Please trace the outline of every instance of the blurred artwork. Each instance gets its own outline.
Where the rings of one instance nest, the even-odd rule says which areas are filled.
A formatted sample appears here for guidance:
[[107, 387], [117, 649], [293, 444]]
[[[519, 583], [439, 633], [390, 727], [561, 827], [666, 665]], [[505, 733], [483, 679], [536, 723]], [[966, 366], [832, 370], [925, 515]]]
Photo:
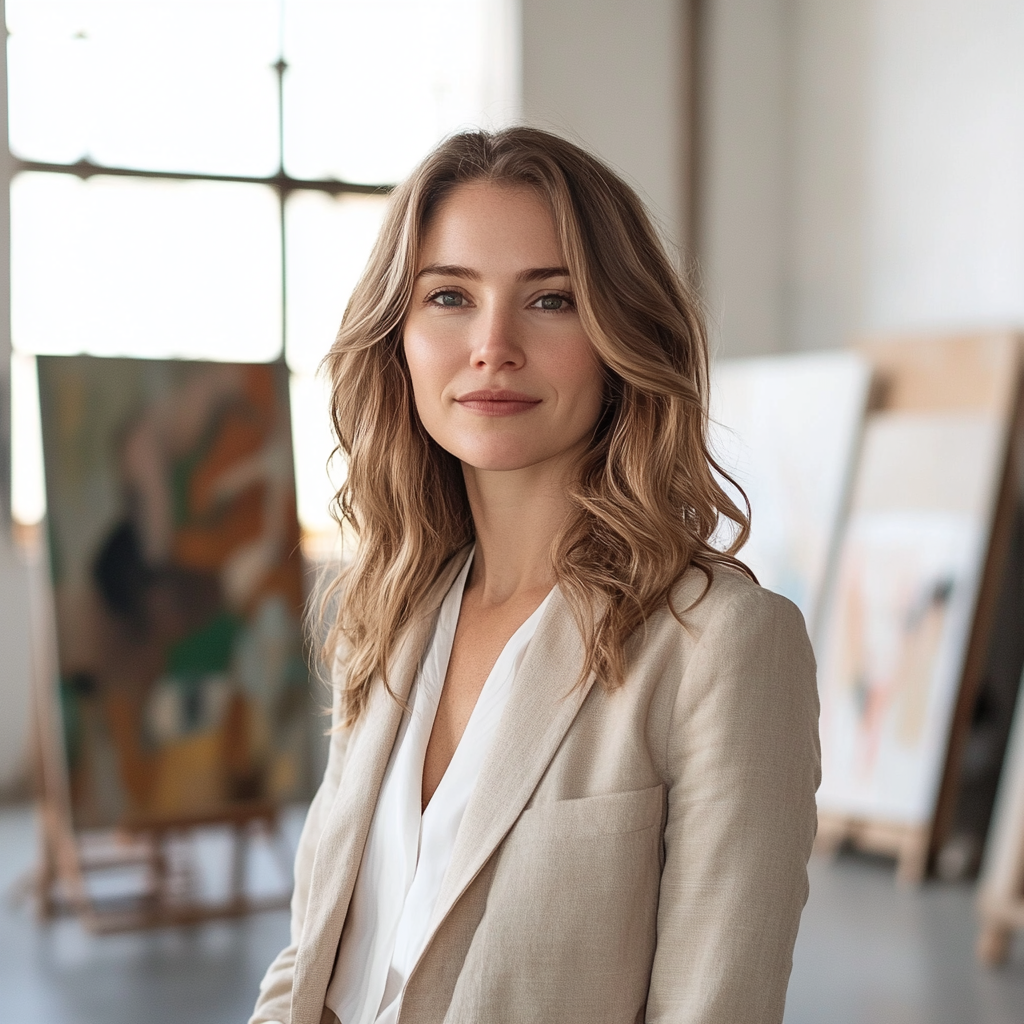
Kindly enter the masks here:
[[304, 796], [310, 688], [301, 634], [302, 584], [289, 418], [287, 370], [280, 364], [248, 365], [78, 357], [39, 357], [38, 366], [51, 556], [57, 627], [60, 696], [73, 818], [79, 828], [212, 818], [232, 805]]
[[750, 538], [739, 554], [764, 586], [789, 598], [802, 610], [812, 636], [816, 633], [822, 600], [857, 453], [872, 374], [866, 361], [854, 353], [840, 352], [722, 361], [716, 364], [712, 378], [712, 448], [723, 468], [742, 486], [752, 509]]
[[978, 415], [894, 413], [872, 416], [866, 431], [862, 460], [819, 654], [823, 780], [818, 796], [820, 810], [909, 824], [926, 824], [934, 811], [977, 598], [1000, 465], [1002, 426], [996, 418]]

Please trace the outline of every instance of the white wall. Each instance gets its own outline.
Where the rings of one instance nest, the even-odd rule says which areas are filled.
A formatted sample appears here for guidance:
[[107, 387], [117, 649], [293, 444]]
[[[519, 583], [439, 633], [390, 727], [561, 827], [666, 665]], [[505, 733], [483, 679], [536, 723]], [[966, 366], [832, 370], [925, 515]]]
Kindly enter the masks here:
[[780, 348], [809, 349], [838, 346], [862, 330], [866, 264], [865, 243], [869, 213], [866, 197], [866, 167], [872, 143], [868, 126], [867, 83], [872, 72], [869, 45], [869, 4], [861, 0], [794, 0], [791, 10], [787, 91], [790, 98], [787, 127], [786, 232], [778, 260], [782, 268], [783, 294]]
[[1024, 5], [1017, 0], [706, 0], [702, 113], [704, 138], [699, 235], [713, 312], [718, 314], [722, 350], [730, 354], [836, 346], [858, 334], [988, 324], [1024, 324]]
[[872, 12], [872, 72], [868, 105], [871, 143], [867, 164], [868, 221], [864, 321], [868, 328], [987, 322], [1024, 322], [1024, 5], [1018, 0], [878, 0]]
[[698, 187], [696, 238], [713, 345], [727, 354], [771, 352], [783, 348], [782, 326], [784, 221], [786, 104], [785, 85], [787, 31], [786, 0], [704, 0], [699, 34]]
[[686, 237], [685, 56], [687, 49], [685, 0], [522, 0], [522, 108], [525, 121], [567, 133], [588, 147], [622, 173], [643, 195], [672, 246], [682, 246]]

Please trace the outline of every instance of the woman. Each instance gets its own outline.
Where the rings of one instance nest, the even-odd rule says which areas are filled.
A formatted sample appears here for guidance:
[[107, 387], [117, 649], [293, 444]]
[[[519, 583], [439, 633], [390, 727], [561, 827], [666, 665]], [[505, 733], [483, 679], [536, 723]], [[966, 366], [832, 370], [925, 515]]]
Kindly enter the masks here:
[[814, 664], [801, 617], [791, 603], [758, 588], [740, 562], [710, 544], [721, 517], [745, 540], [747, 521], [717, 483], [707, 445], [707, 347], [697, 303], [674, 271], [636, 195], [599, 161], [550, 133], [518, 128], [456, 136], [440, 145], [393, 195], [383, 230], [328, 358], [334, 426], [350, 470], [337, 507], [360, 541], [347, 573], [330, 649], [339, 667], [330, 760], [298, 848], [291, 942], [267, 972], [252, 1022], [308, 1023], [657, 1021], [750, 1024], [781, 1020], [814, 829], [818, 758]]

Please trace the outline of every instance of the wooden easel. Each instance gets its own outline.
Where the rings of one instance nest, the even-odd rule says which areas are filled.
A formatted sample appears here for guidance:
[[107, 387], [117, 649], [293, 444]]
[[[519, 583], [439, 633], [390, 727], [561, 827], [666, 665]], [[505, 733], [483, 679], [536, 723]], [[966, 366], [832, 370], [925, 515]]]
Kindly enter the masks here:
[[977, 945], [978, 960], [989, 966], [996, 966], [1006, 961], [1014, 930], [1024, 929], [1024, 702], [1018, 697], [1013, 730], [1004, 761], [1004, 769], [978, 896], [980, 927]]
[[[39, 914], [44, 920], [71, 913], [95, 934], [194, 923], [287, 907], [291, 890], [291, 854], [280, 828], [278, 807], [261, 801], [225, 808], [209, 814], [172, 819], [126, 821], [114, 829], [79, 833], [73, 823], [64, 748], [53, 687], [57, 672], [56, 635], [52, 590], [40, 544], [30, 571], [30, 618], [32, 630], [33, 703], [35, 764], [40, 812], [40, 862], [34, 884]], [[211, 902], [194, 897], [190, 867], [176, 865], [171, 853], [174, 842], [194, 836], [199, 828], [224, 824], [232, 830], [232, 857], [229, 892], [227, 898]], [[282, 891], [269, 897], [252, 898], [246, 891], [245, 876], [251, 838], [261, 833], [267, 838], [282, 875]], [[91, 889], [89, 879], [103, 872], [140, 866], [145, 872], [145, 885], [130, 897], [98, 898]]]
[[951, 723], [944, 771], [932, 820], [923, 824], [902, 824], [820, 812], [816, 850], [831, 855], [844, 845], [897, 858], [897, 879], [908, 884], [923, 881], [933, 857], [948, 836], [954, 812], [964, 746], [987, 652], [1017, 496], [1016, 450], [1022, 435], [1021, 373], [1024, 338], [1008, 331], [965, 335], [869, 339], [854, 346], [874, 364], [875, 387], [870, 412], [914, 412], [985, 413], [1006, 424], [1001, 476], [992, 497], [988, 544], [963, 671]]
[[[258, 898], [246, 894], [245, 873], [249, 844], [254, 832], [264, 833], [279, 856], [283, 880], [289, 878], [290, 868], [274, 808], [241, 808], [228, 815], [220, 813], [205, 821], [193, 817], [176, 823], [162, 822], [147, 829], [126, 826], [111, 832], [77, 835], [69, 830], [49, 802], [42, 803], [42, 863], [35, 886], [40, 916], [45, 920], [68, 914], [78, 916], [89, 930], [99, 934], [171, 925], [191, 924], [287, 907], [289, 892]], [[233, 835], [230, 894], [224, 899], [209, 902], [196, 899], [190, 891], [194, 880], [188, 866], [176, 868], [169, 853], [173, 841], [205, 825], [222, 825], [229, 816]], [[128, 897], [100, 899], [90, 893], [88, 881], [92, 874], [140, 866], [146, 874], [144, 888]]]

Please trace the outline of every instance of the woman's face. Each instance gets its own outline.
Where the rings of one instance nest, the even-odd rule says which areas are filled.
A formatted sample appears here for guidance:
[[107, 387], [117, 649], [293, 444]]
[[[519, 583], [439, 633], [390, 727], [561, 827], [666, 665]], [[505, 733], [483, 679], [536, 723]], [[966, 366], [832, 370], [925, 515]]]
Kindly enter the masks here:
[[422, 242], [418, 273], [404, 331], [404, 346], [418, 411], [424, 426], [437, 443], [473, 469], [493, 471], [519, 470], [568, 457], [585, 449], [601, 412], [603, 374], [582, 327], [552, 217], [545, 203], [531, 190], [482, 182], [458, 186], [440, 205], [428, 223]]

